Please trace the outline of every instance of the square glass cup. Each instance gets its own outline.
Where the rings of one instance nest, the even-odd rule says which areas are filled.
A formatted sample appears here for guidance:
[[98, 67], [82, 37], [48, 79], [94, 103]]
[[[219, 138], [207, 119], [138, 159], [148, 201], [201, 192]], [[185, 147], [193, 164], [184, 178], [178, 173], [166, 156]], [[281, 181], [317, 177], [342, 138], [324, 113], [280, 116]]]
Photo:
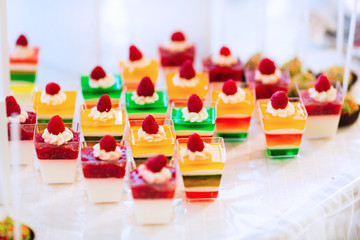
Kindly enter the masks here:
[[236, 81], [241, 81], [243, 76], [243, 67], [241, 62], [239, 58], [238, 58], [236, 63], [229, 66], [222, 66], [218, 65], [212, 61], [212, 57], [211, 56], [206, 58], [202, 61], [204, 71], [209, 73], [209, 81], [212, 82], [224, 82], [228, 80], [228, 79], [232, 79]]

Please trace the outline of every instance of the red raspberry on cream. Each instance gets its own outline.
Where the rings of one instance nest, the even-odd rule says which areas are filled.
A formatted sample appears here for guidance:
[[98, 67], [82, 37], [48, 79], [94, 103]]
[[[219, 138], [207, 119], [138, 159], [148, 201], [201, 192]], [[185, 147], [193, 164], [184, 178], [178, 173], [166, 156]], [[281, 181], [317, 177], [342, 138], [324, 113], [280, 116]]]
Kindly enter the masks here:
[[129, 49], [129, 60], [132, 61], [137, 61], [142, 59], [143, 57], [143, 56], [141, 52], [135, 45], [131, 45]]

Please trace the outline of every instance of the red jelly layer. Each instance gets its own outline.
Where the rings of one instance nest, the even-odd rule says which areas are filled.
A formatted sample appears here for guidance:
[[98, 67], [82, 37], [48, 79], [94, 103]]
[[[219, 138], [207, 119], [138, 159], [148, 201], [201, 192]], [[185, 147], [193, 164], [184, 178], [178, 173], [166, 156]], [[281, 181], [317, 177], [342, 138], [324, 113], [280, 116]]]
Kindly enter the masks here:
[[126, 148], [122, 146], [118, 146], [122, 149], [122, 156], [118, 160], [108, 161], [104, 161], [99, 159], [94, 156], [92, 147], [82, 148], [81, 151], [81, 157], [83, 172], [85, 178], [123, 178], [125, 174], [126, 170]]
[[236, 81], [241, 81], [242, 79], [243, 71], [243, 67], [241, 61], [240, 62], [239, 58], [237, 63], [231, 66], [219, 66], [212, 62], [211, 56], [203, 60], [203, 65], [204, 71], [208, 72], [209, 74], [209, 81], [212, 82], [224, 82], [228, 80], [228, 79], [232, 79]]
[[179, 52], [175, 52], [169, 51], [166, 47], [160, 46], [159, 49], [161, 64], [164, 67], [174, 67], [181, 66], [186, 60], [190, 60], [194, 63], [195, 51], [195, 46], [192, 46], [183, 51]]
[[218, 191], [202, 192], [189, 192], [185, 191], [186, 197], [188, 199], [192, 199], [196, 200], [197, 199], [213, 199], [217, 198], [218, 194]]
[[[24, 123], [20, 123], [19, 128], [20, 132], [19, 136], [21, 141], [22, 140], [32, 140], [34, 135], [34, 131], [36, 122], [36, 113], [32, 112], [27, 112], [28, 114], [28, 118]], [[11, 140], [11, 125], [9, 122], [8, 127], [8, 140]]]
[[129, 183], [132, 191], [132, 195], [134, 199], [157, 199], [161, 198], [161, 199], [165, 198], [170, 199], [174, 197], [176, 185], [176, 172], [175, 168], [169, 167], [168, 167], [172, 174], [172, 178], [168, 181], [164, 183], [152, 184], [147, 183], [143, 178], [139, 176], [137, 168], [130, 173]]
[[73, 132], [73, 139], [66, 144], [64, 144], [59, 146], [46, 143], [45, 143], [43, 138], [42, 137], [43, 132], [39, 133], [37, 133], [35, 137], [35, 143], [34, 143], [37, 156], [39, 160], [44, 159], [76, 159], [78, 156], [79, 152], [80, 134], [77, 132]]
[[332, 102], [319, 102], [315, 101], [310, 97], [308, 91], [304, 90], [299, 93], [304, 104], [306, 109], [309, 116], [316, 115], [335, 115], [340, 114], [342, 106], [342, 94], [338, 91], [336, 100]]

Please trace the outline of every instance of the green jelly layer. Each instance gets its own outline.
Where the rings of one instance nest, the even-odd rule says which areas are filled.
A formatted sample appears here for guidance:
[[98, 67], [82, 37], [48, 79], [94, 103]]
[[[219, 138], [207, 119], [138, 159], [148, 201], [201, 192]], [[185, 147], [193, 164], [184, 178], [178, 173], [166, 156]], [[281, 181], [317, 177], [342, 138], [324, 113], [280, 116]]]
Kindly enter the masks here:
[[299, 151], [299, 148], [291, 148], [287, 149], [267, 149], [268, 155], [271, 158], [292, 158], [297, 156]]
[[220, 137], [224, 138], [224, 141], [227, 142], [237, 142], [245, 140], [247, 137], [248, 133], [244, 133], [245, 132], [241, 133], [217, 133], [217, 136]]
[[10, 76], [10, 80], [13, 81], [22, 81], [27, 82], [34, 83], [36, 78], [36, 74], [32, 73], [11, 73]]
[[[85, 141], [97, 141], [104, 137], [105, 136], [84, 136]], [[118, 136], [112, 135], [115, 139], [119, 141], [122, 140], [123, 136]]]
[[185, 188], [200, 187], [218, 187], [220, 184], [222, 174], [219, 175], [207, 175], [187, 176], [183, 176], [183, 180]]
[[[47, 123], [51, 120], [49, 119], [39, 119], [38, 117], [37, 122], [40, 123]], [[68, 119], [62, 118], [63, 122], [66, 123], [72, 123], [73, 121], [73, 119]]]
[[[145, 163], [147, 161], [148, 157], [144, 158], [138, 158], [134, 157], [134, 162], [135, 160], [136, 167], [140, 166], [140, 165]], [[167, 161], [168, 165], [170, 161], [172, 157], [172, 156], [167, 156], [168, 162]], [[156, 153], [154, 156], [157, 155]]]
[[208, 113], [209, 117], [201, 122], [195, 122], [185, 121], [183, 117], [183, 115], [181, 111], [183, 108], [174, 108], [172, 111], [172, 117], [174, 125], [175, 131], [197, 130], [198, 131], [214, 131], [215, 127], [216, 115], [215, 108], [205, 108]]
[[108, 88], [91, 88], [89, 84], [89, 79], [90, 79], [89, 75], [85, 75], [81, 76], [81, 84], [83, 96], [85, 100], [93, 99], [97, 99], [101, 97], [102, 95], [107, 94], [112, 99], [119, 99], [121, 94], [122, 88], [122, 82], [121, 78], [119, 74], [114, 74], [115, 81], [114, 85]]
[[153, 103], [147, 103], [143, 105], [136, 104], [134, 100], [130, 99], [134, 94], [134, 92], [126, 92], [125, 98], [126, 102], [126, 109], [128, 113], [142, 113], [146, 112], [151, 113], [165, 113], [167, 112], [168, 104], [168, 96], [166, 92], [164, 91], [156, 91], [159, 97], [159, 99]]

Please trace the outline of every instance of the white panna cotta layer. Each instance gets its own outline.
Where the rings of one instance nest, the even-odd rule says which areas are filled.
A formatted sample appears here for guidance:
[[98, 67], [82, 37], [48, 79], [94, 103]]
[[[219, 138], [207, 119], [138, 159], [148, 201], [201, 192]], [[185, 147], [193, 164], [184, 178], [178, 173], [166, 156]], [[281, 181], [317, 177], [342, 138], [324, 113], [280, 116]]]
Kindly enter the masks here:
[[[32, 140], [22, 140], [18, 141], [9, 141], [9, 148], [11, 153], [15, 153], [18, 154], [18, 162], [11, 161], [11, 165], [31, 165], [33, 161], [34, 145], [34, 141]], [[17, 146], [18, 143], [20, 150], [20, 152]]]
[[96, 203], [117, 202], [121, 200], [123, 192], [124, 180], [124, 178], [85, 178], [86, 187], [89, 199], [91, 202]]
[[138, 224], [165, 224], [170, 222], [172, 218], [173, 212], [173, 199], [143, 199], [145, 200], [138, 199], [134, 199], [134, 211], [136, 220]]
[[73, 183], [75, 180], [76, 173], [77, 167], [77, 160], [79, 159], [75, 158], [77, 159], [68, 159], [70, 160], [64, 159], [59, 160], [49, 159], [47, 160], [39, 159], [39, 165], [41, 174], [44, 182], [47, 183]]
[[340, 118], [340, 114], [338, 115], [329, 115], [309, 116], [307, 117], [306, 124], [305, 133], [307, 138], [330, 138], [334, 136], [336, 134]]

